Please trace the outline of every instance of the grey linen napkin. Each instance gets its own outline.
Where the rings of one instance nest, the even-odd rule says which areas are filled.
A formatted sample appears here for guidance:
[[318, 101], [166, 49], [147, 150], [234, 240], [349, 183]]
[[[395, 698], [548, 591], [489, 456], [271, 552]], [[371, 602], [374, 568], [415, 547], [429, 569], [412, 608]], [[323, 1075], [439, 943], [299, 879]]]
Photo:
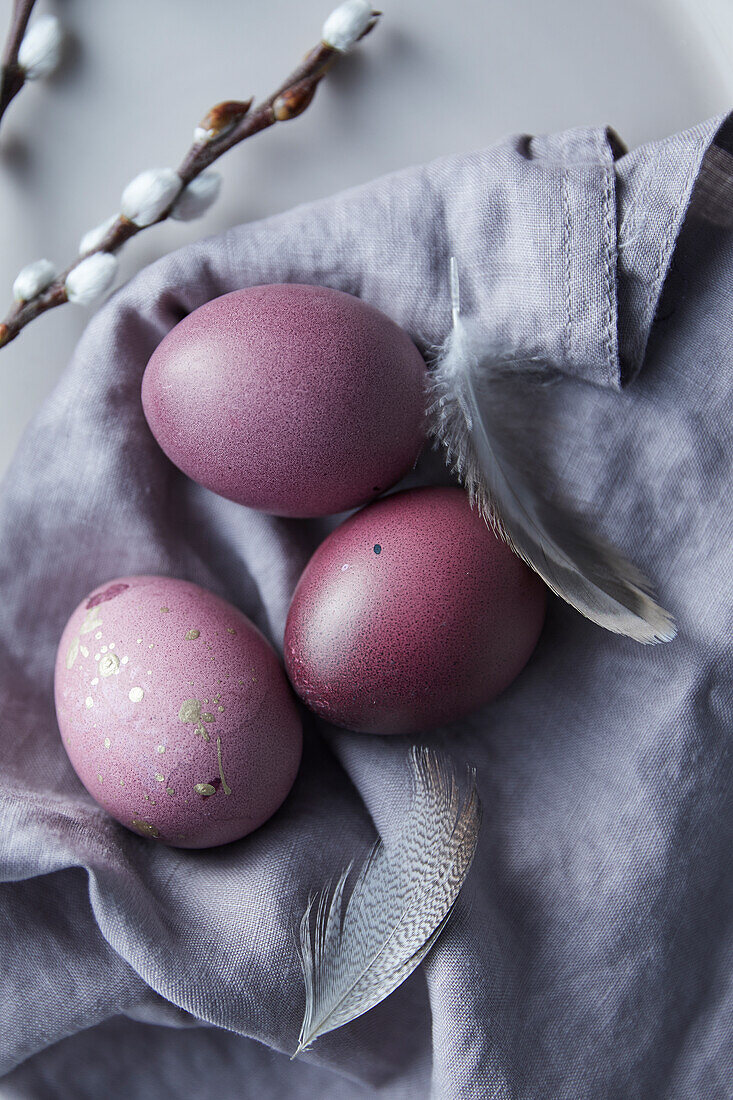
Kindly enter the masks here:
[[[28, 430], [0, 492], [0, 983], [0, 1095], [38, 1098], [258, 1097], [515, 1098], [526, 1100], [732, 1097], [733, 968], [730, 517], [733, 258], [733, 125], [719, 119], [624, 156], [613, 134], [588, 128], [544, 138], [513, 137], [483, 152], [445, 159], [185, 248], [142, 271], [93, 318], [61, 383]], [[240, 286], [281, 281], [319, 283], [359, 295], [401, 323], [426, 351], [449, 329], [448, 260], [459, 261], [465, 310], [479, 318], [496, 353], [559, 367], [561, 380], [539, 388], [531, 409], [534, 449], [556, 499], [576, 509], [650, 575], [681, 628], [673, 644], [647, 648], [601, 631], [553, 599], [539, 646], [527, 669], [500, 699], [461, 724], [430, 733], [424, 740], [477, 767], [485, 814], [479, 849], [454, 922], [424, 965], [389, 1000], [291, 1064], [304, 1000], [294, 935], [309, 894], [397, 825], [406, 801], [406, 739], [359, 736], [307, 721], [303, 769], [286, 804], [264, 828], [239, 843], [206, 852], [173, 851], [128, 832], [97, 808], [70, 768], [58, 736], [51, 700], [56, 640], [72, 607], [91, 587], [123, 573], [164, 573], [204, 584], [241, 607], [279, 647], [293, 584], [329, 523], [276, 519], [224, 501], [184, 479], [157, 449], [143, 418], [138, 392], [146, 360], [170, 327], [202, 302]], [[444, 477], [438, 458], [427, 453], [412, 481]]]

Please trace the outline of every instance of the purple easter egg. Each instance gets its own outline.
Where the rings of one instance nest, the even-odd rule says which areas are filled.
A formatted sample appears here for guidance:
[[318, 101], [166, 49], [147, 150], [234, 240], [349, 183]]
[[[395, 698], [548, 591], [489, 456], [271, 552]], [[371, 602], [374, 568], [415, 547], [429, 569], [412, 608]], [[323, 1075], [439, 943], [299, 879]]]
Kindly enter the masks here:
[[487, 526], [470, 505], [465, 491], [455, 488], [422, 488], [397, 493], [366, 507], [338, 527], [317, 549], [298, 583], [288, 615], [285, 636], [285, 667], [298, 694], [311, 709], [332, 723], [359, 732], [408, 734], [453, 721], [492, 700], [512, 682], [527, 662], [537, 642], [545, 616], [545, 588], [541, 581]]
[[414, 465], [424, 440], [426, 365], [407, 334], [387, 316], [352, 295], [317, 286], [287, 284], [258, 286], [233, 292], [206, 303], [180, 322], [162, 341], [147, 364], [142, 387], [143, 408], [150, 428], [165, 454], [189, 477], [224, 497], [276, 515], [305, 517], [331, 514], [364, 504], [395, 483]]
[[62, 741], [75, 771], [93, 798], [121, 823], [140, 834], [177, 847], [204, 848], [239, 839], [258, 827], [276, 811], [292, 787], [301, 757], [302, 732], [295, 704], [277, 656], [258, 630], [240, 611], [215, 595], [189, 582], [156, 576], [131, 576], [108, 582], [82, 601], [70, 618], [60, 641], [55, 670], [55, 703]]

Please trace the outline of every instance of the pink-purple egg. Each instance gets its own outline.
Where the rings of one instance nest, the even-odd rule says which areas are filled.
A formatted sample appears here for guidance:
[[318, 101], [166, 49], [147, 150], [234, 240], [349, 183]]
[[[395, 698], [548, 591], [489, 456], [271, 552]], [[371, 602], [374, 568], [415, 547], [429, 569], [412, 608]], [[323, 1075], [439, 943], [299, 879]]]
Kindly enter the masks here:
[[162, 341], [147, 364], [142, 387], [143, 408], [150, 428], [163, 451], [186, 475], [222, 496], [263, 511], [285, 516], [321, 516], [356, 507], [374, 498], [401, 478], [415, 463], [424, 439], [426, 365], [407, 334], [387, 316], [354, 296], [319, 286], [289, 284], [257, 286], [233, 292], [206, 303], [181, 321]]
[[238, 610], [219, 597], [191, 583], [159, 576], [130, 576], [107, 582], [85, 599], [72, 614], [62, 636], [55, 669], [55, 702], [61, 738], [75, 771], [93, 798], [122, 824], [144, 836], [178, 847], [204, 848], [239, 839], [258, 827], [278, 809], [294, 782], [301, 756], [302, 738], [300, 722], [290, 689], [276, 654], [254, 625]]
[[336, 529], [316, 550], [296, 587], [285, 631], [285, 667], [298, 694], [312, 710], [332, 723], [355, 731], [392, 734], [411, 733], [454, 721], [497, 697], [523, 669], [537, 642], [545, 616], [545, 586], [471, 508], [465, 491], [455, 488], [423, 488], [396, 493], [364, 508]]

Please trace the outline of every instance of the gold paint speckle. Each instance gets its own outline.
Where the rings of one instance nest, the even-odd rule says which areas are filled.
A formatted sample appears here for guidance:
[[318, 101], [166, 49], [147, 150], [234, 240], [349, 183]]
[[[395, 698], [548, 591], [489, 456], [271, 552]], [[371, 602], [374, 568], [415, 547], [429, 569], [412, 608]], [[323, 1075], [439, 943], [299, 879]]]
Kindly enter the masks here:
[[203, 723], [214, 721], [214, 717], [210, 712], [201, 713], [201, 701], [196, 699], [188, 699], [182, 704], [179, 711], [179, 718], [182, 722], [194, 724], [196, 734], [202, 737], [206, 742], [210, 742], [210, 737]]
[[150, 643], [148, 648], [150, 649], [154, 648], [154, 644], [152, 643]]
[[222, 784], [222, 789], [225, 795], [229, 795], [232, 793], [226, 782], [226, 780], [223, 771], [221, 747], [221, 739], [217, 736], [217, 752], [219, 772]]
[[170, 787], [166, 788], [166, 793], [169, 795], [174, 795], [175, 793], [174, 789]]
[[[101, 617], [100, 619], [96, 608], [92, 608], [87, 614], [83, 623], [80, 629], [80, 634], [84, 635], [90, 633], [102, 625]], [[101, 637], [101, 632], [99, 636]]]
[[73, 666], [77, 658], [79, 651], [79, 640], [77, 637], [72, 643], [68, 651], [66, 661], [66, 667], [69, 671]]
[[148, 669], [146, 673], [148, 676], [152, 676], [152, 670], [150, 669]]
[[104, 654], [107, 652], [108, 648], [107, 646], [102, 646], [100, 651], [103, 655]]
[[124, 787], [125, 786], [125, 782], [124, 779], [120, 779], [120, 786]]
[[157, 752], [161, 754], [165, 752], [165, 745], [161, 744], [157, 746]]
[[160, 610], [163, 613], [168, 613], [170, 609], [169, 608], [164, 606], [165, 607], [161, 607]]
[[84, 658], [88, 658], [89, 654], [89, 650], [86, 646], [82, 645], [80, 645], [79, 650], [82, 655]]
[[216, 709], [220, 712], [224, 712], [225, 709], [223, 705], [219, 705]]
[[104, 738], [104, 747], [108, 749], [111, 745], [111, 741], [109, 737]]
[[110, 642], [109, 647], [110, 652], [111, 650], [115, 649], [115, 644], [114, 642]]
[[129, 661], [129, 657], [130, 656], [126, 655], [121, 658], [121, 663], [126, 665]]
[[159, 838], [159, 831], [155, 826], [146, 820], [135, 817], [132, 822], [132, 827], [145, 835], [155, 838]]
[[185, 633], [185, 640], [197, 640], [200, 636], [200, 631], [197, 629], [191, 629]]
[[93, 707], [94, 703], [92, 696], [88, 696], [85, 701], [85, 704], [88, 709]]
[[103, 781], [103, 776], [100, 774], [98, 774], [98, 780], [101, 784]]
[[136, 642], [138, 645], [142, 643], [143, 640], [142, 637], [139, 637], [136, 641]]
[[144, 692], [142, 688], [137, 685], [130, 690], [129, 695], [129, 699], [134, 703], [141, 702], [144, 696]]
[[236, 631], [232, 628], [227, 628], [227, 633], [231, 635], [236, 635]]
[[162, 782], [164, 781], [164, 777], [162, 774], [158, 773], [155, 777], [158, 782]]
[[193, 723], [199, 720], [201, 713], [201, 704], [199, 700], [195, 699], [190, 699], [183, 702], [179, 711], [179, 718], [182, 723]]
[[118, 672], [120, 665], [120, 659], [116, 654], [108, 653], [100, 659], [98, 670], [101, 677], [108, 677]]
[[102, 633], [103, 632], [99, 631], [95, 634], [95, 640], [97, 640], [101, 639], [102, 635]]
[[208, 783], [196, 783], [193, 788], [196, 793], [207, 797], [216, 794], [216, 788], [212, 785]]

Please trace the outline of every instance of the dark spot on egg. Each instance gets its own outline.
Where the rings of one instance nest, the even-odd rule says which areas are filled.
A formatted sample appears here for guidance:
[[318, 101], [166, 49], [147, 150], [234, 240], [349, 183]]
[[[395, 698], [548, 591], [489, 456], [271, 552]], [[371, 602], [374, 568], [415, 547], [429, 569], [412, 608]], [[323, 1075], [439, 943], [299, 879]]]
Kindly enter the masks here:
[[[482, 521], [462, 489], [428, 487], [395, 493], [352, 515], [321, 543], [300, 578], [289, 610], [284, 639], [285, 664], [292, 684], [307, 706], [328, 721], [352, 731], [403, 735], [447, 724], [493, 700], [521, 672], [537, 642], [544, 618], [546, 593], [539, 578]], [[366, 540], [377, 526], [391, 550], [376, 570], [358, 568], [370, 551], [379, 556], [385, 544]], [[340, 566], [349, 560], [358, 567], [344, 571]]]

